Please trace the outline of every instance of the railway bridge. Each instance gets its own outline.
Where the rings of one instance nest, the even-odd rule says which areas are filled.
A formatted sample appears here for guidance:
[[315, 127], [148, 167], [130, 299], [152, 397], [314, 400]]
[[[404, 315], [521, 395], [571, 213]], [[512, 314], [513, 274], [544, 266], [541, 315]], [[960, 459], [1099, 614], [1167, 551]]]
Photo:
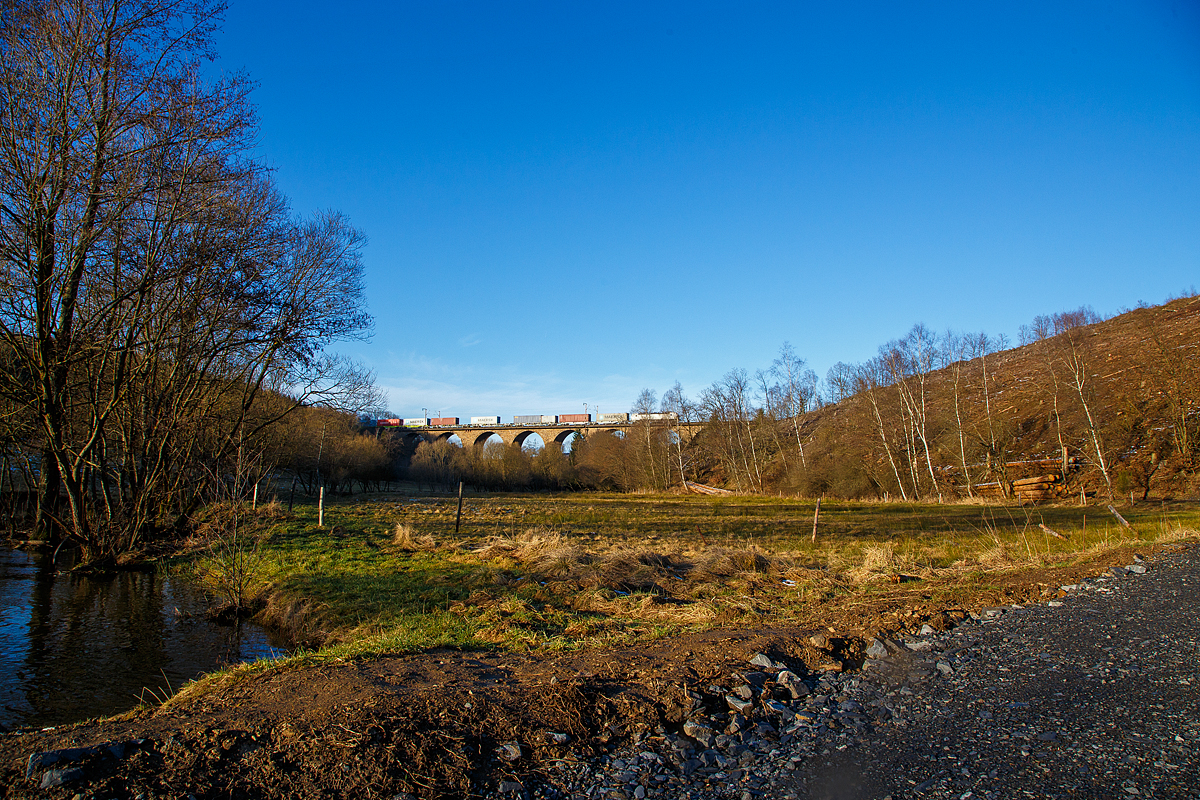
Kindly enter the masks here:
[[626, 432], [639, 426], [649, 425], [654, 429], [669, 428], [684, 441], [689, 441], [702, 427], [695, 424], [656, 420], [633, 422], [542, 423], [536, 424], [459, 425], [411, 427], [379, 428], [378, 431], [393, 430], [409, 444], [414, 446], [421, 441], [447, 441], [456, 435], [464, 447], [482, 447], [495, 435], [506, 444], [524, 445], [531, 435], [537, 434], [546, 447], [555, 446], [561, 449], [572, 435], [587, 437], [597, 433], [624, 436]]

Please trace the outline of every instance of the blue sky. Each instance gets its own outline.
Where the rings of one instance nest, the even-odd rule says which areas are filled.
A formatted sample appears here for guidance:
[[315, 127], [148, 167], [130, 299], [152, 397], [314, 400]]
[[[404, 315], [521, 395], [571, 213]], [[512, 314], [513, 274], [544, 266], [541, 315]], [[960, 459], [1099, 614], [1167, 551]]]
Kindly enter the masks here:
[[915, 324], [1010, 335], [1035, 315], [1089, 304], [1104, 315], [1197, 285], [1200, 272], [1200, 5], [1193, 2], [983, 3], [282, 3], [233, 0], [218, 45], [221, 69], [249, 72], [261, 118], [258, 152], [299, 214], [338, 208], [368, 235], [367, 284], [377, 330], [371, 343], [346, 349], [374, 369], [395, 413], [417, 417], [423, 408], [454, 416], [627, 410], [643, 386], [662, 391], [678, 380], [692, 397], [733, 367], [766, 368], [786, 339], [821, 376], [835, 361], [861, 361]]

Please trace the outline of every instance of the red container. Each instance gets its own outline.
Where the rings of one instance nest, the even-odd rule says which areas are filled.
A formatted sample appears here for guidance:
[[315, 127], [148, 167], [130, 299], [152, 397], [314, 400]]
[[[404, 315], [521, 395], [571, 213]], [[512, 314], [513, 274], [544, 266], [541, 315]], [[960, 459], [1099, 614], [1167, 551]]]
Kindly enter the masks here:
[[378, 426], [400, 426], [400, 420], [395, 418], [391, 418], [389, 419], [382, 419], [378, 420]]
[[557, 417], [559, 423], [586, 423], [591, 421], [591, 414], [562, 414]]
[[459, 423], [459, 418], [455, 417], [444, 417], [440, 418], [432, 418], [429, 424], [432, 426], [457, 426]]

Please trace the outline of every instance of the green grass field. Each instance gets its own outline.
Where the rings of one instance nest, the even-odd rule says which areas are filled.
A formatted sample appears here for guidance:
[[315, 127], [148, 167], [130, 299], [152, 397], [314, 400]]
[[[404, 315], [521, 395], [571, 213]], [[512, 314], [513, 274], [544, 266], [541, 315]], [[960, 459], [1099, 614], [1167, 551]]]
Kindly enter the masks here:
[[[814, 605], [851, 594], [881, 591], [901, 578], [930, 586], [987, 584], [989, 574], [1039, 569], [1109, 549], [1180, 538], [1200, 528], [1200, 510], [1193, 506], [1121, 508], [1133, 529], [1126, 529], [1103, 506], [1036, 507], [837, 502], [823, 503], [816, 543], [812, 541], [814, 503], [782, 498], [581, 494], [467, 496], [460, 533], [455, 535], [456, 498], [369, 494], [327, 504], [324, 528], [316, 526], [316, 506], [299, 504], [290, 516], [275, 508], [260, 516], [261, 542], [253, 561], [260, 588], [269, 596], [268, 618], [325, 642], [331, 655], [404, 652], [439, 646], [556, 649], [630, 642], [714, 626], [785, 624], [811, 614]], [[1039, 524], [1067, 537], [1056, 539]]]

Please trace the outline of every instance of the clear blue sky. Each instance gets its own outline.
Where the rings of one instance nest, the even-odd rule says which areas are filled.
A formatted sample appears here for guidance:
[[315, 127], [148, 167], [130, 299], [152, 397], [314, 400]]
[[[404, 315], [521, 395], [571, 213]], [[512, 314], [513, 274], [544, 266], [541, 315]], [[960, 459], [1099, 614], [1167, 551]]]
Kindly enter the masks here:
[[233, 0], [219, 44], [219, 68], [250, 73], [261, 118], [259, 150], [298, 213], [338, 208], [368, 235], [367, 280], [377, 331], [371, 343], [348, 350], [373, 368], [400, 415], [475, 415], [627, 410], [643, 386], [662, 392], [678, 379], [692, 397], [732, 367], [765, 368], [787, 339], [821, 376], [835, 361], [860, 361], [916, 323], [1010, 335], [1034, 315], [1089, 304], [1103, 315], [1200, 284], [1200, 5], [1194, 2], [976, 3], [256, 2]]

